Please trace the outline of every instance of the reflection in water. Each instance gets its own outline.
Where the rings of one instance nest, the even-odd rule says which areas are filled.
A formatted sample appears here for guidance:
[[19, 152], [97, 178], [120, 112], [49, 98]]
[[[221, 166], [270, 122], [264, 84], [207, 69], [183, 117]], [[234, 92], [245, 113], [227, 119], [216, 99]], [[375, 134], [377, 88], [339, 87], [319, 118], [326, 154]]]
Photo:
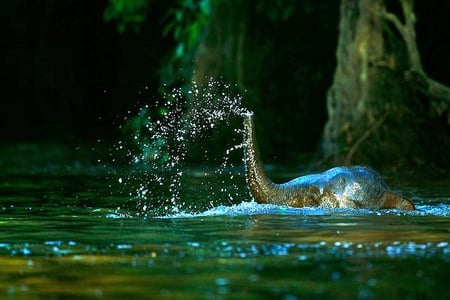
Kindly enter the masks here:
[[314, 214], [309, 208], [305, 214], [268, 213], [276, 207], [253, 207], [253, 214], [216, 215], [143, 219], [133, 218], [108, 218], [97, 216], [78, 216], [81, 226], [74, 220], [54, 219], [45, 221], [32, 216], [26, 223], [19, 220], [10, 223], [2, 218], [3, 232], [0, 239], [11, 241], [0, 244], [1, 281], [0, 289], [12, 298], [34, 299], [40, 297], [82, 297], [119, 299], [125, 295], [142, 298], [152, 294], [157, 298], [251, 298], [268, 297], [298, 299], [305, 297], [321, 299], [360, 299], [433, 297], [437, 293], [441, 296], [446, 295], [450, 250], [447, 217], [378, 215], [374, 214], [322, 211]]

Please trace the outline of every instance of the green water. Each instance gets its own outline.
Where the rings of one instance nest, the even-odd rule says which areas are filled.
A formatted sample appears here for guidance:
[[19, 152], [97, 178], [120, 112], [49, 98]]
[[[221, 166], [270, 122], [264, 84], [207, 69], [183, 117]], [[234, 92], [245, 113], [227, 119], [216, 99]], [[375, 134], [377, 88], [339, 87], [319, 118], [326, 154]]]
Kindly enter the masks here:
[[[136, 190], [142, 170], [98, 164], [96, 159], [79, 159], [76, 153], [31, 147], [2, 151], [0, 167], [0, 299], [130, 299], [393, 299], [449, 299], [450, 257], [450, 185], [448, 179], [430, 180], [426, 177], [421, 180], [395, 179], [395, 173], [389, 176], [389, 183], [414, 201], [419, 209], [415, 212], [351, 210], [335, 210], [312, 208], [296, 209], [251, 203], [247, 195], [240, 166], [219, 175], [204, 167], [186, 170], [178, 200], [185, 203], [177, 210], [150, 205], [171, 196], [157, 184], [147, 186], [158, 199], [150, 199], [146, 217], [138, 216]], [[286, 178], [292, 175], [282, 171], [275, 175]]]

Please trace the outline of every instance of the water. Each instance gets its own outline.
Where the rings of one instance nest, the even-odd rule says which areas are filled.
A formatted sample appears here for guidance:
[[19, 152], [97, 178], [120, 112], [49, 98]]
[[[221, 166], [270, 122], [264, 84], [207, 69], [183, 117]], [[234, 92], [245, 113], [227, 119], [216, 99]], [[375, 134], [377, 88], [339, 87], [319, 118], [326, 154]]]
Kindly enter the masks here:
[[[117, 180], [138, 172], [133, 166], [122, 168], [92, 164], [69, 154], [66, 162], [50, 163], [46, 157], [40, 163], [32, 162], [20, 166], [9, 164], [7, 170], [3, 169], [0, 184], [0, 299], [122, 299], [126, 297], [148, 299], [305, 299], [445, 299], [449, 297], [448, 282], [450, 271], [450, 204], [448, 180], [408, 182], [396, 181], [402, 192], [414, 200], [420, 210], [412, 212], [306, 208], [298, 209], [252, 203], [246, 192], [242, 166], [237, 166], [221, 175], [204, 166], [186, 171], [183, 186], [190, 187], [180, 190], [180, 197], [187, 203], [197, 203], [198, 210], [175, 211], [162, 209], [151, 216], [139, 216], [133, 184], [125, 185]], [[231, 201], [217, 192], [220, 204], [210, 205], [210, 189], [202, 189], [201, 180], [218, 183], [213, 189], [228, 188], [243, 193]], [[20, 154], [66, 152], [55, 147], [32, 147], [26, 151], [21, 148], [2, 152], [2, 159], [7, 160], [8, 153]], [[281, 177], [292, 176], [287, 172], [274, 170], [271, 175]], [[236, 175], [231, 180], [230, 172]]]
[[[208, 164], [190, 167], [185, 164], [189, 140], [194, 140], [230, 117], [246, 111], [240, 105], [239, 100], [217, 91], [213, 85], [214, 91], [194, 90], [190, 94], [206, 96], [187, 119], [179, 118], [178, 91], [167, 97], [159, 116], [150, 116], [144, 107], [141, 117], [130, 122], [144, 122], [146, 131], [132, 130], [132, 139], [142, 151], [128, 150], [126, 142], [119, 142], [104, 155], [101, 144], [91, 147], [64, 147], [60, 145], [21, 145], [0, 148], [0, 299], [266, 299], [449, 299], [448, 279], [450, 275], [450, 183], [448, 179], [430, 180], [417, 174], [413, 179], [404, 174], [390, 174], [389, 180], [401, 193], [414, 201], [418, 210], [410, 212], [311, 208], [291, 208], [273, 205], [262, 205], [252, 202], [247, 191], [242, 163], [233, 163], [230, 155], [241, 151], [241, 132], [236, 127], [235, 136], [219, 161], [208, 160], [208, 149], [204, 149], [203, 157]], [[298, 176], [297, 170], [273, 168], [268, 175], [284, 180]]]

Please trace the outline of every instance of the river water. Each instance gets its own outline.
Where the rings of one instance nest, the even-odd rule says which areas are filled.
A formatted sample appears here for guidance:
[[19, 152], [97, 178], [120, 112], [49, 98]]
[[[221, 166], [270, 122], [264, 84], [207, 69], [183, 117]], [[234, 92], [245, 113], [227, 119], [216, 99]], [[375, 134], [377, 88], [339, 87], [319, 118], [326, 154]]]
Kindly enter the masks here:
[[[29, 147], [3, 149], [0, 166], [0, 299], [287, 299], [450, 299], [450, 184], [448, 178], [435, 179], [390, 175], [387, 182], [416, 203], [418, 210], [413, 212], [307, 208], [297, 209], [252, 203], [245, 188], [242, 165], [220, 172], [213, 172], [214, 168], [198, 167], [184, 170], [183, 181], [178, 190], [177, 208], [163, 201], [169, 194], [156, 184], [146, 186], [152, 196], [143, 203], [143, 194], [138, 192], [141, 175], [149, 170], [98, 164], [63, 153], [56, 147]], [[268, 174], [289, 179], [291, 172], [276, 169]]]

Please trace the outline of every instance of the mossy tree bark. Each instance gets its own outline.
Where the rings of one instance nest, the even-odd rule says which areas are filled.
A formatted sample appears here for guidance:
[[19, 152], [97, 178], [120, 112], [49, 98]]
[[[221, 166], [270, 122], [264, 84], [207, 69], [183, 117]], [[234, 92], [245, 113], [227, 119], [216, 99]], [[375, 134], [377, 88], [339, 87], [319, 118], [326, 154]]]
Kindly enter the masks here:
[[423, 70], [415, 38], [414, 23], [415, 19], [412, 0], [399, 0], [405, 20], [404, 25], [393, 13], [388, 13], [383, 0], [342, 0], [340, 10], [339, 36], [337, 50], [337, 66], [332, 84], [327, 95], [328, 121], [324, 129], [323, 151], [325, 159], [332, 164], [346, 164], [363, 163], [377, 165], [399, 165], [408, 163], [424, 164], [428, 153], [423, 146], [422, 132], [420, 128], [424, 118], [423, 105], [419, 100], [418, 89], [427, 96], [437, 112], [443, 114], [449, 107], [448, 88], [428, 78]]

